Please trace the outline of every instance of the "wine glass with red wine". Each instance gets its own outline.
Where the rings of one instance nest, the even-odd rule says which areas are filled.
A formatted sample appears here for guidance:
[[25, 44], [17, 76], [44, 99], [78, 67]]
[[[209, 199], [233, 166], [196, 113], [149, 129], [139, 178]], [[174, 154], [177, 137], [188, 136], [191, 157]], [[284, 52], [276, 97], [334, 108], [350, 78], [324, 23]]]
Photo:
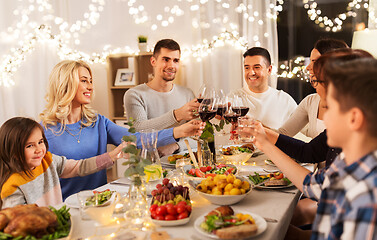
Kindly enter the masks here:
[[197, 100], [200, 104], [202, 102], [204, 98], [207, 93], [207, 89], [208, 89], [206, 85], [204, 84], [203, 83], [199, 90], [197, 98]]
[[238, 122], [238, 118], [241, 116], [241, 112], [239, 111], [240, 105], [240, 103], [236, 95], [232, 95], [227, 97], [228, 101], [227, 99], [226, 109], [224, 114], [224, 118], [229, 122], [234, 125], [235, 124]]
[[249, 107], [245, 106], [244, 105], [242, 99], [243, 98], [239, 95], [235, 94], [233, 97], [233, 102], [235, 106], [233, 107], [233, 111], [234, 111], [240, 114], [241, 117], [244, 117], [249, 111]]
[[216, 92], [217, 109], [217, 115], [220, 115], [218, 116], [223, 117], [226, 111], [226, 106], [227, 100], [225, 95], [222, 89], [221, 89]]
[[203, 122], [209, 121], [210, 120], [216, 116], [218, 107], [216, 101], [215, 94], [211, 94], [207, 93], [207, 94], [200, 104], [198, 114], [199, 112], [199, 116]]

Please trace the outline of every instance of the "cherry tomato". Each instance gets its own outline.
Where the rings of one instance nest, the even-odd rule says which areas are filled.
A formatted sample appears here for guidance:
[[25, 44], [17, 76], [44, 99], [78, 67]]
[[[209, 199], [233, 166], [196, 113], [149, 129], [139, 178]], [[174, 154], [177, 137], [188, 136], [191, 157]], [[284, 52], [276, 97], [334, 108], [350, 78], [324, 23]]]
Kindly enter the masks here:
[[177, 213], [180, 214], [186, 211], [186, 206], [182, 205], [178, 205], [177, 209]]
[[188, 211], [188, 213], [191, 213], [192, 209], [192, 206], [190, 205], [186, 205], [186, 211]]
[[280, 179], [284, 178], [284, 177], [283, 173], [275, 173], [274, 176], [276, 179]]
[[206, 175], [205, 173], [205, 178], [207, 178], [209, 176], [215, 177], [217, 175], [213, 173], [207, 173]]
[[173, 204], [170, 203], [165, 205], [167, 210], [167, 213], [170, 215], [177, 215], [177, 211]]
[[189, 170], [189, 174], [193, 176], [195, 176], [195, 169], [193, 168]]
[[163, 206], [158, 206], [156, 210], [156, 214], [161, 216], [165, 216], [167, 212], [166, 206], [162, 205]]
[[200, 172], [201, 170], [204, 174], [207, 170], [207, 167], [200, 167]]
[[227, 171], [227, 172], [232, 173], [233, 173], [234, 169], [235, 168], [229, 168]]
[[231, 218], [233, 219], [226, 219], [223, 221], [227, 222], [236, 223], [237, 221], [238, 220]]
[[186, 206], [187, 204], [187, 202], [182, 200], [183, 201], [181, 201], [176, 205], [181, 205]]
[[216, 166], [218, 167], [216, 168], [222, 168], [227, 166], [224, 164], [220, 164]]
[[166, 215], [164, 220], [170, 221], [173, 220], [177, 220], [177, 217], [173, 215], [167, 214], [169, 215]]
[[151, 204], [150, 211], [152, 212], [156, 210], [158, 206], [157, 204], [153, 204], [152, 206]]
[[197, 177], [204, 178], [205, 176], [205, 174], [199, 169], [195, 169], [195, 174]]
[[180, 213], [177, 218], [178, 220], [183, 219], [188, 217], [188, 213], [189, 212], [185, 211], [181, 213]]
[[151, 215], [152, 219], [156, 219], [157, 215], [155, 211], [154, 211], [150, 213], [152, 214]]
[[165, 220], [165, 217], [161, 215], [155, 215], [157, 216], [153, 219], [160, 220]]
[[211, 166], [207, 166], [206, 172], [207, 171], [211, 171], [212, 169], [212, 167]]

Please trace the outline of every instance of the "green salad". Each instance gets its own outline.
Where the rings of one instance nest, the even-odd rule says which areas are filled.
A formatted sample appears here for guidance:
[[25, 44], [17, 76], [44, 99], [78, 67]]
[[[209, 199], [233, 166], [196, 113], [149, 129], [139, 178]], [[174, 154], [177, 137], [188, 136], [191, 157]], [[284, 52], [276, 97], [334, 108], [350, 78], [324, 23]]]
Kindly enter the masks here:
[[94, 195], [87, 198], [86, 201], [85, 205], [88, 206], [96, 206], [101, 205], [109, 200], [114, 192], [115, 191], [109, 191], [111, 190], [107, 189], [106, 190], [98, 192], [99, 191], [93, 191], [93, 193]]

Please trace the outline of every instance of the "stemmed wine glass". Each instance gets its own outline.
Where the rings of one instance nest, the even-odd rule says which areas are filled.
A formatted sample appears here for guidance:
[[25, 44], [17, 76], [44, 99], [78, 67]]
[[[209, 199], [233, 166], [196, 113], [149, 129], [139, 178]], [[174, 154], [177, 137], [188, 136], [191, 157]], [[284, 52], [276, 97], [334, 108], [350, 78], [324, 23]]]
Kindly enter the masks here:
[[202, 84], [199, 90], [197, 98], [197, 99], [200, 104], [203, 100], [207, 92], [207, 86], [204, 84]]
[[218, 116], [223, 117], [225, 113], [226, 109], [226, 103], [227, 105], [226, 98], [226, 97], [222, 89], [221, 89], [216, 92], [217, 109], [217, 115], [220, 115]]
[[226, 108], [224, 116], [225, 119], [233, 125], [234, 125], [237, 123], [238, 119], [241, 115], [240, 106], [241, 102], [239, 100], [237, 95], [231, 94], [231, 95], [227, 97], [227, 101]]
[[210, 90], [212, 91], [207, 91], [199, 107], [198, 114], [199, 112], [199, 116], [203, 122], [209, 121], [210, 120], [216, 116], [218, 108], [216, 101], [215, 92], [214, 90]]
[[240, 114], [240, 117], [244, 117], [248, 112], [250, 107], [244, 106], [242, 99], [242, 95], [235, 94], [233, 98], [233, 102], [235, 105], [232, 110]]

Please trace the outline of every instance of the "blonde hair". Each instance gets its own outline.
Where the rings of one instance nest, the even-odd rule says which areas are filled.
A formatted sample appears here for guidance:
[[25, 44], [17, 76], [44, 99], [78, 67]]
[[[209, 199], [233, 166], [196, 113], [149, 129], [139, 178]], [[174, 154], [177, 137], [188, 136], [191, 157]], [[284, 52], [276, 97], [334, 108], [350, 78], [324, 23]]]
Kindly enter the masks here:
[[[72, 102], [77, 92], [79, 83], [79, 75], [78, 71], [80, 67], [86, 68], [92, 77], [92, 72], [88, 64], [82, 61], [64, 60], [57, 64], [53, 69], [49, 77], [49, 81], [48, 92], [45, 97], [47, 103], [44, 111], [39, 116], [45, 129], [50, 125], [56, 126], [58, 122], [61, 124], [61, 128], [58, 132], [62, 133], [65, 129], [68, 120], [67, 119], [72, 109]], [[81, 105], [81, 118], [83, 126], [89, 126], [96, 122], [97, 118], [97, 114], [93, 109], [86, 105]]]

